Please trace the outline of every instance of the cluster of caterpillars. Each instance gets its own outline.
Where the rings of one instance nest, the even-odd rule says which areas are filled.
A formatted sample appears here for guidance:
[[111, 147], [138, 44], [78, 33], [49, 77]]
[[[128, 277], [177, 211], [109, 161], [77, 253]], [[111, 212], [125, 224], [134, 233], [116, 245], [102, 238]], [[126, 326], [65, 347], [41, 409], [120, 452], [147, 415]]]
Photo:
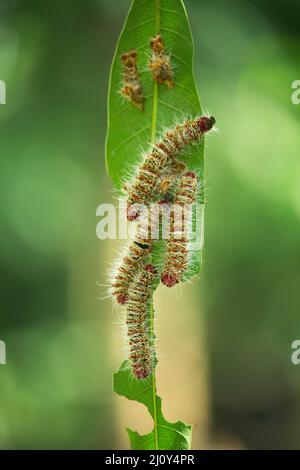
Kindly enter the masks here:
[[[122, 78], [122, 85], [120, 91], [121, 95], [142, 111], [143, 111], [145, 98], [137, 62], [137, 52], [135, 49], [121, 54], [121, 61], [123, 65]], [[150, 43], [151, 51], [151, 55], [148, 63], [148, 67], [152, 73], [152, 79], [160, 85], [165, 84], [169, 87], [173, 87], [173, 68], [170, 57], [167, 53], [160, 33], [157, 36], [151, 39]]]
[[[130, 361], [133, 375], [139, 379], [148, 377], [153, 367], [149, 330], [148, 307], [155, 280], [158, 274], [158, 266], [154, 266], [151, 262], [151, 253], [153, 245], [153, 233], [157, 235], [163, 215], [162, 208], [166, 206], [169, 219], [169, 235], [166, 241], [166, 252], [160, 279], [163, 284], [170, 288], [179, 283], [182, 279], [188, 266], [189, 256], [189, 244], [187, 230], [188, 221], [184, 219], [184, 228], [182, 224], [182, 214], [186, 206], [192, 206], [196, 201], [199, 184], [197, 175], [188, 169], [185, 163], [177, 158], [192, 144], [199, 144], [204, 135], [211, 130], [215, 123], [215, 119], [211, 116], [200, 116], [192, 120], [187, 120], [164, 133], [158, 141], [151, 146], [150, 151], [146, 154], [138, 167], [131, 183], [126, 185], [127, 201], [127, 220], [137, 222], [135, 238], [129, 245], [114, 276], [112, 284], [112, 293], [118, 304], [126, 306], [127, 310], [127, 322], [130, 353]], [[158, 226], [153, 225], [154, 220]]]
[[[192, 206], [196, 201], [199, 184], [197, 175], [188, 169], [184, 161], [178, 159], [191, 144], [199, 144], [204, 135], [214, 127], [215, 119], [211, 116], [199, 116], [194, 119], [187, 120], [164, 132], [160, 139], [154, 143], [137, 168], [131, 182], [124, 188], [127, 198], [127, 220], [137, 222], [135, 237], [130, 243], [113, 277], [111, 291], [117, 303], [126, 307], [129, 350], [129, 356], [132, 373], [137, 379], [146, 379], [151, 373], [154, 366], [153, 335], [150, 334], [149, 315], [149, 308], [154, 287], [159, 281], [158, 274], [160, 270], [160, 281], [170, 289], [182, 280], [189, 263], [189, 243], [187, 229], [190, 220], [182, 219], [183, 212], [187, 206]], [[138, 57], [136, 49], [121, 54], [122, 70], [122, 78], [121, 95], [139, 109], [144, 110], [145, 99], [141, 77], [138, 67]], [[169, 89], [174, 86], [174, 71], [170, 56], [166, 50], [161, 34], [150, 40], [150, 55], [148, 61], [148, 69], [151, 73], [153, 81], [160, 85], [166, 85]], [[154, 266], [151, 253], [156, 235], [162, 231], [162, 222], [167, 214], [169, 227], [163, 266]]]

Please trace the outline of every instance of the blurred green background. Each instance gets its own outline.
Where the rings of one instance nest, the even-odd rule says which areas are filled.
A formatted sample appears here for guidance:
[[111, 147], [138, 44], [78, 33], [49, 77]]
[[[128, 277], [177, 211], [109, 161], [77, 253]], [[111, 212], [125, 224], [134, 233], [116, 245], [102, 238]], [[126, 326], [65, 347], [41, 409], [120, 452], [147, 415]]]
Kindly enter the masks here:
[[[0, 365], [0, 448], [126, 448], [120, 409], [119, 399], [111, 392], [111, 372], [120, 362], [120, 342], [115, 337], [119, 316], [112, 309], [110, 300], [98, 301], [104, 291], [95, 284], [104, 282], [107, 264], [114, 256], [115, 246], [96, 240], [96, 205], [113, 200], [112, 185], [105, 173], [104, 142], [106, 127], [106, 97], [110, 64], [118, 36], [130, 4], [129, 0], [88, 0], [82, 1], [0, 0], [0, 80], [5, 80], [7, 88], [7, 105], [0, 105], [0, 262], [1, 296], [0, 338], [7, 343], [7, 365]], [[300, 158], [300, 107], [291, 103], [291, 83], [300, 77], [300, 24], [298, 2], [269, 0], [231, 1], [186, 0], [196, 47], [195, 70], [203, 106], [216, 115], [219, 133], [208, 139], [206, 156], [207, 198], [204, 264], [201, 276], [190, 289], [195, 325], [199, 325], [202, 340], [193, 342], [191, 355], [196, 358], [205, 350], [205, 366], [209, 371], [202, 380], [208, 396], [206, 405], [197, 393], [192, 400], [195, 417], [207, 406], [207, 418], [203, 431], [204, 439], [194, 442], [194, 448], [300, 448], [300, 367], [291, 364], [291, 342], [300, 338]], [[170, 417], [174, 420], [184, 416], [186, 391]], [[168, 337], [171, 351], [178, 347], [178, 336]], [[181, 353], [182, 363], [173, 364], [173, 371], [190, 360]], [[197, 364], [192, 371], [193, 377], [204, 373]], [[162, 348], [168, 332], [167, 327], [160, 338]], [[190, 415], [197, 435], [197, 419]], [[164, 365], [172, 358], [164, 357]]]

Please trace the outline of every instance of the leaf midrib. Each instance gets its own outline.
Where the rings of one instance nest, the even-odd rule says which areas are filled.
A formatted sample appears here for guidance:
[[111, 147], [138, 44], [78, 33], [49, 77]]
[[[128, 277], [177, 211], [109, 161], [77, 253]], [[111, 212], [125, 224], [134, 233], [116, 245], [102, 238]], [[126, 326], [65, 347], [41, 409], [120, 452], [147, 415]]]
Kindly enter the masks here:
[[[177, 435], [181, 436], [186, 442], [187, 440], [187, 439], [185, 435], [181, 432], [169, 426], [158, 424], [159, 427], [166, 429]], [[158, 447], [158, 441], [155, 440], [155, 437], [151, 437], [149, 440], [144, 442], [143, 447], [144, 448], [145, 448], [149, 445], [148, 444], [154, 441], [156, 448], [155, 446], [155, 450], [165, 450]], [[164, 441], [169, 442], [170, 440], [169, 438], [165, 437], [164, 438], [160, 438], [160, 442], [164, 440]]]
[[[155, 80], [153, 83], [153, 100], [152, 113], [151, 136], [151, 142], [155, 141], [157, 129], [157, 122], [158, 100], [158, 85]], [[155, 450], [159, 450], [158, 439], [158, 428], [157, 415], [156, 392], [156, 371], [154, 367], [152, 377], [152, 389], [153, 411], [154, 430], [155, 442]], [[157, 35], [160, 31], [160, 24], [161, 20], [160, 15], [160, 0], [155, 0], [155, 31]], [[154, 316], [153, 299], [153, 295], [152, 295], [150, 311], [150, 328], [151, 344], [154, 345]]]

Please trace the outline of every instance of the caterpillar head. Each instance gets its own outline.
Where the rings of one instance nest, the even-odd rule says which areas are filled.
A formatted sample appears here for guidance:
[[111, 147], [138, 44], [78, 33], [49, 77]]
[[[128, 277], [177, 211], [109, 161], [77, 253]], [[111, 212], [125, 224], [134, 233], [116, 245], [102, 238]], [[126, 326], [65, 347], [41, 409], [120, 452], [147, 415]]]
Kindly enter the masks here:
[[155, 38], [151, 39], [150, 44], [150, 45], [152, 49], [155, 54], [160, 54], [163, 50], [164, 52], [164, 48], [161, 36], [159, 33]]
[[128, 296], [125, 294], [119, 294], [116, 298], [117, 303], [120, 305], [125, 305], [128, 299]]
[[215, 118], [213, 116], [207, 117], [209, 116], [203, 116], [198, 119], [198, 123], [199, 131], [203, 133], [207, 132], [212, 129], [212, 128], [216, 122]]
[[166, 273], [166, 272], [162, 274], [161, 278], [161, 282], [167, 287], [172, 287], [178, 283], [179, 281], [179, 280], [178, 276], [174, 273]]
[[134, 368], [134, 374], [137, 379], [146, 379], [149, 375], [149, 370], [145, 367], [142, 366]]
[[135, 207], [134, 209], [134, 205], [128, 205], [127, 210], [127, 220], [129, 221], [133, 221], [137, 220], [140, 214], [140, 213]]
[[145, 269], [145, 271], [149, 272], [155, 275], [157, 272], [157, 271], [154, 265], [150, 264], [147, 264], [144, 269]]
[[134, 50], [132, 50], [132, 51], [124, 53], [121, 55], [121, 59], [124, 65], [130, 67], [132, 67], [136, 65], [137, 52]]
[[187, 172], [182, 176], [192, 178], [194, 179], [197, 179], [197, 177], [195, 173], [193, 172]]

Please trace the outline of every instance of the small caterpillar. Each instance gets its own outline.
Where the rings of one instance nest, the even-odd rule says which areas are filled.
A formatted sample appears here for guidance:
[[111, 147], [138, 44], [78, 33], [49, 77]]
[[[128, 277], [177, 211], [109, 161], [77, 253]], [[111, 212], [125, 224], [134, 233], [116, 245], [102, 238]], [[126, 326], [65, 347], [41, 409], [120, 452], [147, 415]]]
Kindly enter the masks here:
[[140, 268], [142, 263], [146, 257], [151, 252], [152, 246], [152, 236], [155, 232], [159, 223], [159, 218], [160, 206], [158, 205], [154, 205], [149, 213], [147, 209], [141, 214], [134, 240], [130, 244], [128, 248], [128, 253], [124, 256], [115, 276], [112, 286], [113, 288], [112, 294], [116, 297], [117, 304], [123, 305], [128, 301], [128, 290], [138, 269]]
[[151, 69], [152, 73], [153, 80], [160, 84], [164, 83], [170, 88], [174, 86], [173, 80], [172, 79], [173, 75], [173, 71], [171, 62], [170, 57], [166, 54], [163, 42], [160, 33], [155, 38], [151, 39], [150, 44], [152, 51], [152, 53], [149, 64], [149, 68]]
[[133, 375], [139, 379], [147, 378], [151, 372], [152, 366], [152, 361], [148, 328], [147, 313], [148, 301], [152, 291], [152, 284], [156, 271], [154, 266], [148, 263], [135, 279], [128, 292], [127, 309], [127, 323], [130, 351], [130, 358]]
[[131, 186], [127, 188], [128, 196], [128, 203], [127, 216], [128, 220], [135, 220], [139, 215], [139, 210], [132, 206], [135, 204], [144, 204], [150, 202], [153, 197], [157, 181], [168, 162], [174, 158], [178, 153], [191, 143], [199, 141], [201, 137], [213, 127], [215, 123], [214, 117], [202, 116], [192, 120], [187, 120], [182, 124], [176, 126], [174, 130], [166, 132], [158, 143], [154, 144], [150, 153], [145, 158], [143, 162], [139, 168]]
[[130, 101], [141, 110], [143, 111], [144, 107], [144, 100], [140, 78], [137, 68], [137, 51], [133, 50], [127, 53], [123, 53], [121, 56], [121, 59], [124, 66], [123, 75], [123, 85], [120, 91], [125, 98]]
[[[182, 217], [181, 208], [187, 205], [191, 205], [195, 202], [197, 190], [197, 178], [195, 174], [191, 172], [186, 172], [181, 179], [179, 189], [175, 196], [174, 204], [178, 206], [177, 211], [176, 208], [171, 212], [170, 231], [170, 237], [167, 244], [168, 247], [163, 272], [161, 276], [161, 280], [164, 285], [168, 287], [172, 287], [179, 282], [188, 265], [188, 250], [187, 246], [188, 242], [185, 232], [185, 228], [182, 227]], [[179, 219], [181, 236], [179, 238], [176, 223]], [[180, 211], [179, 215], [178, 207]]]

